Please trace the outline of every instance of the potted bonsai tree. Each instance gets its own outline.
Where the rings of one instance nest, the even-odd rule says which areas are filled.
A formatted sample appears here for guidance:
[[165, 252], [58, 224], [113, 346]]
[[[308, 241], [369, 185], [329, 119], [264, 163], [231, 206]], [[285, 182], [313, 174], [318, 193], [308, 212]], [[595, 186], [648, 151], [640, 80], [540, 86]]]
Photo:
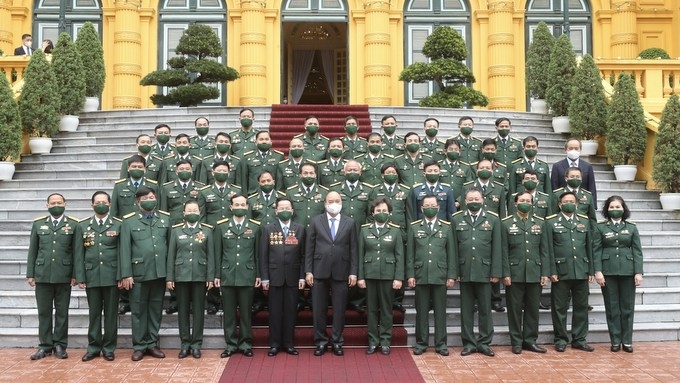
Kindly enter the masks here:
[[661, 192], [660, 199], [663, 210], [680, 210], [680, 99], [677, 94], [673, 94], [667, 102], [663, 110], [656, 138], [652, 177], [657, 187]]
[[608, 157], [614, 165], [614, 170], [617, 180], [623, 180], [630, 181], [634, 180], [637, 169], [637, 165], [644, 157], [647, 141], [646, 127], [644, 113], [632, 76], [626, 73], [621, 73], [615, 84], [607, 120], [607, 136], [605, 145]]
[[59, 115], [57, 110], [59, 101], [56, 89], [56, 80], [52, 68], [42, 51], [36, 50], [32, 55], [24, 74], [25, 82], [18, 101], [20, 118], [23, 132], [30, 136], [29, 145], [33, 154], [49, 153], [52, 146], [52, 137], [58, 132], [59, 124]]
[[571, 134], [581, 139], [582, 145], [581, 155], [593, 155], [597, 154], [598, 144], [597, 139], [606, 133], [606, 120], [607, 104], [600, 72], [591, 55], [585, 54], [574, 75], [570, 97], [571, 101], [568, 110]]
[[93, 24], [87, 21], [80, 30], [76, 39], [75, 45], [77, 50], [80, 54], [83, 65], [83, 76], [86, 85], [85, 89], [86, 98], [83, 110], [85, 112], [95, 111], [99, 108], [101, 95], [105, 84], [106, 73], [104, 59], [103, 48], [98, 34]]
[[22, 143], [21, 128], [18, 106], [13, 96], [13, 92], [5, 75], [0, 75], [0, 181], [12, 179], [15, 169], [14, 160], [19, 158]]
[[547, 102], [545, 101], [549, 78], [548, 69], [550, 61], [550, 56], [555, 42], [555, 38], [544, 21], [540, 21], [533, 34], [532, 40], [527, 51], [526, 70], [526, 77], [527, 89], [531, 98], [531, 111], [537, 113], [548, 114]]
[[77, 130], [79, 119], [78, 115], [81, 111], [85, 100], [85, 88], [86, 86], [83, 71], [83, 66], [80, 55], [72, 41], [69, 33], [61, 33], [59, 37], [53, 53], [52, 66], [56, 80], [59, 104], [58, 105], [58, 111], [61, 116], [61, 120], [59, 130], [73, 132]]
[[571, 97], [571, 91], [572, 79], [576, 70], [576, 57], [568, 36], [564, 33], [556, 41], [551, 52], [550, 59], [550, 63], [548, 67], [549, 76], [548, 81], [548, 88], [546, 94], [546, 98], [548, 105], [552, 110], [553, 120], [553, 128], [555, 132], [566, 133], [570, 132], [569, 125], [568, 111]]

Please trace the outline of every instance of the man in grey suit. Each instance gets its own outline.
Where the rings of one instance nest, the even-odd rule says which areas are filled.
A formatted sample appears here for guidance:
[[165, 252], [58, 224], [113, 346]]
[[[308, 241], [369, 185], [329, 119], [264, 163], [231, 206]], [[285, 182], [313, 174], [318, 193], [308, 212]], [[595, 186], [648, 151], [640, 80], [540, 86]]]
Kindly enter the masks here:
[[312, 297], [314, 332], [315, 356], [322, 356], [326, 351], [329, 340], [326, 330], [327, 314], [327, 297], [330, 288], [333, 311], [332, 336], [333, 353], [338, 356], [344, 355], [343, 346], [344, 340], [342, 336], [345, 320], [345, 309], [348, 297], [348, 289], [357, 283], [358, 265], [358, 238], [354, 221], [349, 217], [339, 215], [342, 208], [342, 200], [339, 193], [333, 191], [328, 193], [325, 199], [325, 213], [312, 218], [307, 229], [304, 270], [306, 282], [312, 287]]

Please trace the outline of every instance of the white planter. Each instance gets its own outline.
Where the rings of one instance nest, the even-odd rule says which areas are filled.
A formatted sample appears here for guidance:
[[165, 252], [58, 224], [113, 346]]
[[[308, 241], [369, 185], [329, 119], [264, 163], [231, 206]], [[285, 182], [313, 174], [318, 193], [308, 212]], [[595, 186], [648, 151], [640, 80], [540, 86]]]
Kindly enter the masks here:
[[631, 181], [635, 180], [635, 176], [637, 172], [637, 165], [614, 165], [614, 172], [617, 180], [622, 181]]
[[531, 112], [535, 113], [546, 114], [548, 113], [548, 108], [547, 103], [545, 99], [537, 99], [531, 98], [530, 103]]
[[660, 200], [663, 210], [680, 210], [680, 193], [660, 193]]
[[85, 103], [83, 108], [83, 112], [90, 112], [97, 111], [99, 107], [99, 98], [97, 97], [86, 97]]
[[15, 162], [0, 161], [0, 181], [2, 181], [11, 180], [15, 171]]
[[50, 153], [52, 146], [52, 139], [47, 137], [31, 137], [29, 140], [29, 146], [32, 154], [46, 154]]
[[597, 154], [598, 146], [599, 144], [597, 140], [584, 140], [580, 142], [582, 147], [581, 150], [581, 155], [592, 156]]
[[570, 124], [569, 117], [567, 116], [558, 116], [552, 118], [552, 124], [554, 132], [559, 133], [569, 133], [570, 131]]
[[79, 117], [74, 115], [64, 115], [63, 117], [62, 115], [60, 122], [59, 131], [64, 132], [76, 132], [79, 124]]

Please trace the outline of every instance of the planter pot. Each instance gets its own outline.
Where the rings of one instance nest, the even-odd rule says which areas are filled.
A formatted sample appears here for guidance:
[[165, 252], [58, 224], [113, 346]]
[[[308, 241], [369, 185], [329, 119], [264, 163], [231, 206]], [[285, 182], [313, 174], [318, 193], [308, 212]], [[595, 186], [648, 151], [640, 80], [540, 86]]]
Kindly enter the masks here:
[[52, 139], [47, 137], [31, 137], [29, 140], [29, 146], [32, 154], [46, 154], [50, 153], [52, 146]]
[[90, 112], [97, 111], [99, 107], [99, 102], [100, 102], [98, 97], [86, 97], [85, 103], [83, 108], [83, 112]]
[[635, 176], [637, 172], [637, 165], [614, 165], [614, 172], [617, 180], [622, 181], [631, 181], [635, 180]]
[[548, 110], [547, 103], [545, 99], [533, 99], [533, 97], [530, 101], [530, 106], [532, 114], [533, 113], [547, 114]]
[[59, 131], [64, 132], [76, 132], [79, 124], [79, 117], [74, 115], [64, 115], [63, 117], [62, 115], [60, 122]]
[[552, 118], [552, 124], [554, 132], [559, 133], [569, 133], [570, 131], [570, 124], [569, 117], [567, 116], [558, 116]]
[[15, 171], [15, 162], [0, 161], [0, 181], [2, 181], [11, 180]]
[[680, 210], [680, 193], [660, 193], [660, 200], [663, 210]]
[[592, 156], [597, 154], [598, 146], [599, 144], [597, 140], [585, 140], [581, 141], [581, 143], [582, 147], [581, 151], [581, 155], [583, 155]]

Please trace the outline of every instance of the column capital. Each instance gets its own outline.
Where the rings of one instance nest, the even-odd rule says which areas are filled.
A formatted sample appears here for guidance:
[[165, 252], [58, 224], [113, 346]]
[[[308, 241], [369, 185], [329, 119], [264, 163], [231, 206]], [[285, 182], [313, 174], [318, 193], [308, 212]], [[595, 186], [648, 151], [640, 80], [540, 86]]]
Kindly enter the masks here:
[[626, 1], [618, 0], [611, 0], [611, 9], [618, 12], [625, 11], [629, 11], [627, 12], [639, 10], [638, 9], [638, 1], [636, 0], [624, 0]]
[[487, 0], [487, 9], [492, 12], [514, 12], [514, 1], [508, 0]]

